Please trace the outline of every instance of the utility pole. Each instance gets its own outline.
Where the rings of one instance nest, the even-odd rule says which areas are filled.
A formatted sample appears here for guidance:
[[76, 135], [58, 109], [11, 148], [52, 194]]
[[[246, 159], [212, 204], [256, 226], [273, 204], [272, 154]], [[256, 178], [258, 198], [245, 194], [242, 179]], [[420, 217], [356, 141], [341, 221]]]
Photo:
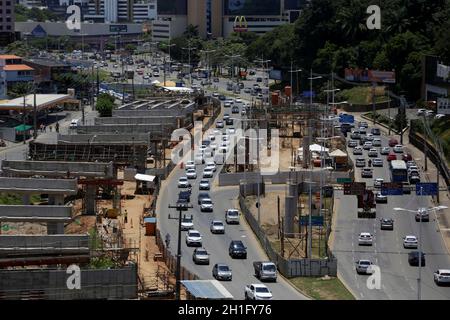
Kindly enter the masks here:
[[188, 48], [183, 48], [181, 49], [188, 50], [188, 56], [189, 72], [190, 86], [192, 86], [192, 80], [191, 63], [191, 50], [194, 50], [194, 48], [191, 48], [191, 43], [189, 40], [188, 44]]
[[37, 137], [37, 109], [36, 92], [36, 86], [33, 91], [34, 91], [34, 96], [33, 113], [33, 138], [36, 139]]
[[173, 206], [169, 205], [168, 208], [173, 208], [178, 210], [179, 211], [178, 224], [178, 236], [177, 251], [177, 255], [176, 276], [176, 300], [180, 300], [181, 282], [181, 229], [182, 215], [182, 211], [187, 211], [188, 208], [193, 208], [193, 206], [192, 205], [188, 206]]

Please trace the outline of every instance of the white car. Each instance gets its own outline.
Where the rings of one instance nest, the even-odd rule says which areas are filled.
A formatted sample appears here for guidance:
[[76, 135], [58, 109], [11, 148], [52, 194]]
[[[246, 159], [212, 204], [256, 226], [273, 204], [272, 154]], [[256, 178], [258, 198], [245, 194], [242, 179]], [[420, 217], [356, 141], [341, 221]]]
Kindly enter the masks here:
[[380, 158], [376, 158], [372, 160], [372, 166], [375, 167], [383, 167], [383, 160]]
[[202, 179], [199, 184], [199, 190], [210, 190], [210, 184], [208, 180], [206, 180]]
[[191, 184], [189, 182], [187, 177], [180, 177], [178, 181], [178, 188], [187, 188], [191, 186]]
[[213, 150], [211, 151], [213, 151], [217, 150], [218, 146], [217, 143], [213, 142], [214, 143], [211, 143], [209, 147]]
[[192, 214], [190, 217], [184, 216], [183, 217], [181, 223], [181, 230], [184, 231], [190, 230], [193, 229], [193, 219]]
[[202, 237], [199, 231], [192, 229], [193, 230], [188, 230], [185, 240], [187, 246], [202, 246]]
[[439, 285], [442, 284], [449, 284], [450, 282], [450, 269], [440, 269], [435, 272], [434, 273], [434, 279], [435, 283]]
[[446, 114], [436, 114], [435, 117], [436, 119], [440, 119], [446, 116], [444, 115]]
[[236, 209], [228, 209], [225, 214], [225, 219], [227, 224], [238, 224], [240, 223], [239, 218], [239, 211]]
[[195, 171], [196, 165], [194, 161], [187, 161], [185, 166], [186, 170], [190, 169], [194, 169]]
[[195, 153], [194, 160], [195, 164], [203, 164], [204, 162], [203, 154], [199, 153], [197, 153], [196, 155]]
[[210, 229], [211, 233], [216, 234], [224, 234], [225, 232], [225, 226], [223, 222], [219, 220], [214, 220], [211, 222]]
[[417, 249], [418, 247], [418, 240], [416, 236], [412, 235], [408, 235], [403, 238], [403, 244], [404, 248], [413, 249]]
[[381, 155], [388, 155], [390, 152], [390, 147], [383, 147], [380, 152]]
[[360, 133], [361, 134], [366, 134], [367, 132], [365, 127], [359, 127], [358, 130]]
[[208, 198], [203, 198], [201, 201], [200, 208], [201, 212], [212, 212], [213, 210], [213, 205], [214, 207], [212, 200]]
[[374, 181], [374, 187], [377, 188], [381, 188], [381, 186], [384, 181], [384, 179], [382, 178], [376, 178]]
[[396, 153], [402, 153], [404, 152], [403, 147], [402, 145], [398, 144], [399, 145], [395, 145], [393, 148], [393, 151]]
[[231, 127], [226, 129], [227, 134], [231, 135], [236, 133], [236, 132], [235, 128]]
[[71, 121], [71, 122], [69, 126], [70, 129], [75, 129], [79, 126], [80, 122], [80, 119], [74, 119], [72, 120]]
[[236, 99], [235, 100], [235, 104], [237, 105], [241, 105], [243, 103], [242, 99], [238, 99], [240, 98]]
[[425, 112], [428, 110], [424, 109], [418, 109], [417, 114], [419, 116], [425, 114]]
[[203, 173], [202, 177], [203, 175], [203, 178], [212, 178], [214, 173], [212, 169], [207, 167], [207, 168], [204, 169]]
[[373, 237], [370, 233], [366, 232], [361, 232], [358, 238], [358, 244], [361, 245], [367, 245], [371, 246], [373, 243]]
[[364, 141], [363, 149], [366, 150], [370, 150], [373, 146], [372, 142], [370, 141], [366, 141], [365, 143]]
[[381, 139], [379, 138], [374, 138], [372, 142], [374, 147], [381, 147]]
[[354, 148], [353, 151], [353, 155], [362, 155], [363, 153], [363, 149], [360, 147], [358, 146]]
[[378, 149], [372, 148], [368, 151], [368, 156], [371, 157], [377, 157], [378, 155], [378, 151], [376, 150]]
[[207, 162], [206, 165], [205, 169], [210, 169], [214, 172], [216, 172], [216, 166], [214, 162]]
[[356, 272], [359, 274], [371, 274], [375, 271], [374, 270], [372, 267], [373, 263], [369, 260], [358, 260], [356, 263]]
[[187, 169], [186, 172], [186, 177], [189, 179], [195, 179], [197, 178], [197, 174], [195, 169]]
[[267, 286], [263, 284], [250, 284], [252, 285], [247, 285], [245, 288], [245, 300], [272, 300], [273, 297], [271, 292]]

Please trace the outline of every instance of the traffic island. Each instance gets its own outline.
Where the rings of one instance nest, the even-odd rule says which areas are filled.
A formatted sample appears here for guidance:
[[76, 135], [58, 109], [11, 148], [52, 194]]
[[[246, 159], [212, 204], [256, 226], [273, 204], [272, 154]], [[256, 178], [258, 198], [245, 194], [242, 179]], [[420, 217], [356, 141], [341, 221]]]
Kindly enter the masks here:
[[337, 277], [330, 277], [327, 276], [323, 277], [298, 277], [289, 279], [290, 282], [300, 291], [314, 299], [319, 300], [355, 300], [354, 296], [348, 290]]

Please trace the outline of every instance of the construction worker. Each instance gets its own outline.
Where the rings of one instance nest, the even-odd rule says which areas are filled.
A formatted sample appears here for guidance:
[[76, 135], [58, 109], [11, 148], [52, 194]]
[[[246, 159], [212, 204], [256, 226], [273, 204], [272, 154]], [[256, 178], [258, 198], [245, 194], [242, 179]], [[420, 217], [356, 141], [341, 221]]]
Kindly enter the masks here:
[[128, 213], [126, 209], [125, 208], [124, 215], [124, 223], [126, 224], [127, 223], [127, 219]]

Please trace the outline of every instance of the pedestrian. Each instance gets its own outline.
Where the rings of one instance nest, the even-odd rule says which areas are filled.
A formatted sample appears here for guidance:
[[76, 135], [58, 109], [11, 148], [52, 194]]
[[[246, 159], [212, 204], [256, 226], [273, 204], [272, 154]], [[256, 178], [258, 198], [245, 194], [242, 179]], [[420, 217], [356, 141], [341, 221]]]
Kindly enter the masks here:
[[128, 220], [127, 219], [128, 213], [126, 209], [125, 208], [124, 215], [124, 223], [126, 224]]
[[57, 122], [55, 126], [55, 130], [58, 134], [59, 132], [59, 123]]
[[50, 124], [49, 129], [49, 131], [52, 132], [52, 126]]
[[43, 127], [45, 133], [46, 131], [47, 126], [45, 125]]

